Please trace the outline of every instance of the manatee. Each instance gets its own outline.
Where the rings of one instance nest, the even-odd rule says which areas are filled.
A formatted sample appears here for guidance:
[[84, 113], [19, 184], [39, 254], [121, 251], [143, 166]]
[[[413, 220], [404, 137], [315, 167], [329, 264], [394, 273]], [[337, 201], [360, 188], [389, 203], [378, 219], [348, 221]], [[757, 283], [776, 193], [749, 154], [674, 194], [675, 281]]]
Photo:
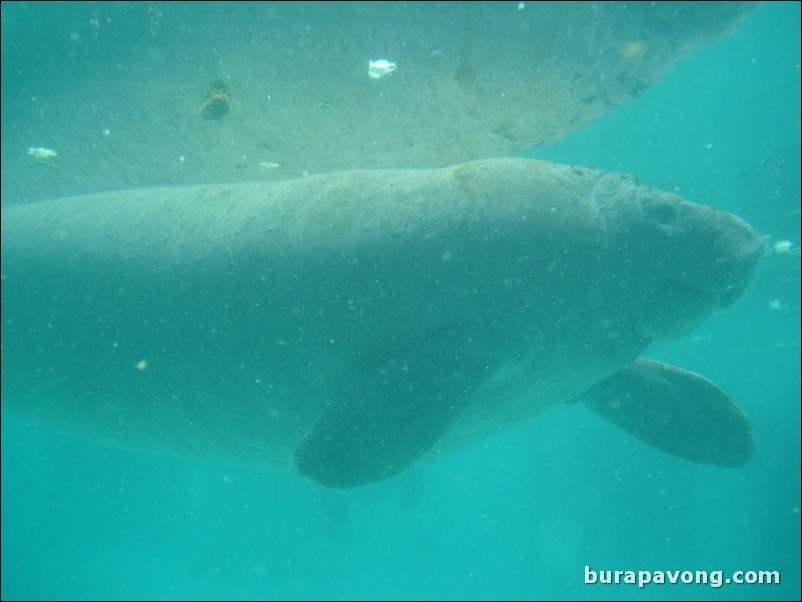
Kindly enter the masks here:
[[[15, 118], [3, 122], [2, 198], [38, 200], [113, 189], [265, 179], [275, 180], [342, 169], [369, 168], [435, 168], [483, 158], [502, 157], [553, 142], [630, 103], [693, 52], [733, 32], [758, 4], [754, 2], [521, 2], [366, 2], [206, 3], [202, 12], [192, 3], [143, 4], [134, 2], [97, 5], [3, 4], [9, 40], [3, 51], [4, 111]], [[58, 174], [31, 174], [24, 152], [37, 134], [60, 153]], [[64, 22], [87, 24], [83, 43], [71, 42], [61, 29]], [[370, 77], [369, 64], [383, 60], [397, 64], [394, 72], [379, 79]], [[217, 119], [202, 119], [211, 92]], [[100, 17], [103, 26], [89, 32], [89, 24]], [[16, 34], [18, 23], [37, 24]]]
[[737, 299], [749, 282], [764, 248], [760, 235], [736, 217], [636, 183], [631, 177], [510, 157], [429, 170], [349, 170], [279, 182], [157, 188], [107, 192], [11, 207], [2, 210], [2, 400], [4, 407], [65, 432], [150, 451], [180, 453], [272, 469], [294, 469], [325, 487], [346, 489], [391, 477], [423, 460], [458, 450], [562, 404], [578, 402], [647, 443], [688, 460], [722, 466], [742, 466], [753, 456], [755, 444], [749, 419], [725, 393], [698, 375], [641, 356], [652, 340], [682, 336]]

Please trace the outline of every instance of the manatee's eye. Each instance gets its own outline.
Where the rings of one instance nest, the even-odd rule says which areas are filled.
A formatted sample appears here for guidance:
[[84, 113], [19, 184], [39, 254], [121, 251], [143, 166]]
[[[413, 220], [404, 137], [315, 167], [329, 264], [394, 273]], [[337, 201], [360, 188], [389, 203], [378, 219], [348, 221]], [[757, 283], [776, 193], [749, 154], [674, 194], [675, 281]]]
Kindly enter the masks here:
[[649, 204], [647, 210], [647, 214], [653, 219], [663, 225], [670, 225], [676, 222], [678, 215], [678, 211], [675, 204], [666, 202], [659, 202], [657, 203]]

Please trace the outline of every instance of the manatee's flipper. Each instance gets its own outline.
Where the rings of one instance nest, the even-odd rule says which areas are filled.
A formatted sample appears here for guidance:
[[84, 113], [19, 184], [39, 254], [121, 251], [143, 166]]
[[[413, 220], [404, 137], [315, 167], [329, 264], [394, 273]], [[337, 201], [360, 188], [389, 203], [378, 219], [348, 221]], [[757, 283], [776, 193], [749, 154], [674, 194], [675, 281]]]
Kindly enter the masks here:
[[698, 375], [661, 362], [641, 358], [594, 386], [583, 394], [580, 400], [597, 414], [654, 447], [692, 461], [726, 467], [744, 466], [754, 455], [755, 442], [750, 421], [743, 411], [722, 391], [708, 380]]
[[357, 382], [323, 412], [295, 451], [293, 462], [300, 473], [327, 487], [345, 489], [391, 477], [408, 468], [432, 447], [463, 409], [472, 392], [488, 378], [496, 361], [493, 346], [474, 332], [470, 336], [457, 328], [437, 333], [408, 352], [387, 362], [361, 382]]

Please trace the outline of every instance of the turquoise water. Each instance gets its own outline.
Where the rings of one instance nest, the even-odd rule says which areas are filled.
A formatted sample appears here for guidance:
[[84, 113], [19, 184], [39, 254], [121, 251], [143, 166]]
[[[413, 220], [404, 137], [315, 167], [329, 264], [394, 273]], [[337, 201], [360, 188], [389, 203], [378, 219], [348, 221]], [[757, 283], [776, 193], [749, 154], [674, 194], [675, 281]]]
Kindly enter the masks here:
[[[2, 413], [2, 599], [180, 599], [368, 598], [799, 599], [800, 591], [800, 255], [768, 252], [749, 291], [734, 305], [685, 338], [652, 345], [647, 355], [702, 373], [734, 396], [752, 419], [758, 440], [758, 457], [750, 467], [734, 471], [692, 465], [641, 445], [577, 406], [566, 406], [449, 458], [421, 466], [397, 478], [345, 494], [328, 492], [292, 475], [277, 475], [195, 461], [139, 454], [63, 436]], [[765, 3], [731, 36], [695, 53], [636, 102], [551, 146], [526, 156], [635, 174], [641, 182], [738, 214], [774, 242], [800, 243], [800, 15], [798, 3]], [[773, 570], [781, 573], [780, 585], [671, 586], [585, 585], [585, 565], [595, 570]], [[24, 34], [4, 23], [3, 36]]]

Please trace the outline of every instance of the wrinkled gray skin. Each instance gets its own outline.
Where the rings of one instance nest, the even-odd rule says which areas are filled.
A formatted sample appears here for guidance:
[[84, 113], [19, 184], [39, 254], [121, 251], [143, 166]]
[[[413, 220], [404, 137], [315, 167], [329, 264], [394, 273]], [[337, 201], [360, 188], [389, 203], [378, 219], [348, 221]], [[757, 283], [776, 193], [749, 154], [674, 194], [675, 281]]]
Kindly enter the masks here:
[[[103, 193], [9, 208], [2, 212], [2, 401], [4, 406], [66, 431], [148, 450], [179, 452], [272, 468], [289, 467], [294, 454], [305, 474], [302, 442], [322, 415], [359, 400], [354, 428], [372, 429], [359, 418], [381, 409], [400, 410], [402, 437], [426, 439], [409, 458], [399, 459], [396, 473], [425, 456], [458, 449], [576, 397], [636, 359], [652, 340], [685, 334], [737, 298], [748, 284], [763, 247], [759, 236], [738, 218], [638, 184], [624, 176], [521, 159], [498, 159], [433, 170], [344, 171], [285, 182], [135, 190]], [[390, 476], [370, 469], [368, 478], [323, 484], [347, 486]], [[385, 432], [372, 444], [392, 457], [382, 442], [396, 435]], [[426, 406], [403, 414], [404, 405], [424, 399]], [[330, 427], [350, 438], [348, 421]], [[401, 402], [385, 386], [394, 376]], [[312, 464], [322, 448], [308, 446]]]

